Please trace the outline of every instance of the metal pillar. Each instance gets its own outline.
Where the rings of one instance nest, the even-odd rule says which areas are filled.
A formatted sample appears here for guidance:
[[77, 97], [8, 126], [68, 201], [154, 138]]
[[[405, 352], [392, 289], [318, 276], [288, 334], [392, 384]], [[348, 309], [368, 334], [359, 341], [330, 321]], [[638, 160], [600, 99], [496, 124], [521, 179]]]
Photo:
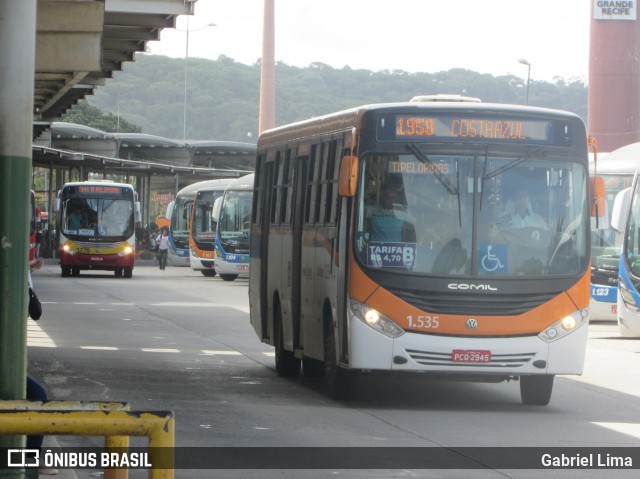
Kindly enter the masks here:
[[[25, 398], [27, 291], [27, 278], [29, 239], [31, 160], [33, 109], [33, 90], [35, 71], [35, 49], [37, 0], [14, 1], [10, 0], [0, 0], [0, 44], [6, 46], [0, 56], [0, 314], [0, 399], [21, 399]], [[22, 445], [22, 436], [0, 436], [0, 446], [14, 447]], [[23, 471], [19, 470], [0, 470], [0, 478], [22, 477]]]

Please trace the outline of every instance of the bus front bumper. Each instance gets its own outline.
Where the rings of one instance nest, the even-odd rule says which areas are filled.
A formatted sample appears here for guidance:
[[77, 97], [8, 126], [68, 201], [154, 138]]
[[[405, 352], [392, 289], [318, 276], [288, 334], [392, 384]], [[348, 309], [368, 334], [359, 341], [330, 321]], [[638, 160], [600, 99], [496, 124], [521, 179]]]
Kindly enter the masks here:
[[555, 341], [547, 342], [536, 336], [491, 338], [487, 337], [462, 337], [406, 332], [394, 340], [371, 328], [355, 317], [350, 316], [349, 368], [369, 370], [425, 372], [446, 376], [506, 377], [533, 374], [582, 374], [587, 343], [588, 321], [583, 322], [572, 332]]

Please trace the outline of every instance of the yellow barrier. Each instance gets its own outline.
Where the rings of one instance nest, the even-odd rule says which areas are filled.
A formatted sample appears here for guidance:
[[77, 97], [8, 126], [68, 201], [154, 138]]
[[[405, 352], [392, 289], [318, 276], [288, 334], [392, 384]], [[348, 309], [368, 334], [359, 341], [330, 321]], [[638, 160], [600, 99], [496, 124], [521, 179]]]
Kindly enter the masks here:
[[[0, 410], [27, 411], [113, 411], [117, 410], [124, 411], [130, 411], [130, 405], [125, 402], [100, 402], [78, 401], [59, 401], [53, 400], [44, 402], [40, 401], [18, 400], [0, 400]], [[129, 440], [128, 436], [105, 436], [105, 450], [108, 451], [127, 449], [129, 445]], [[104, 468], [104, 479], [128, 479], [128, 469]]]
[[[55, 435], [59, 434], [68, 435], [139, 436], [148, 436], [149, 443], [151, 464], [163, 464], [167, 469], [160, 469], [153, 466], [149, 471], [149, 478], [154, 479], [173, 479], [173, 471], [174, 459], [173, 454], [175, 427], [173, 412], [141, 412], [102, 410], [92, 411], [61, 410], [51, 411], [0, 411], [0, 434], [7, 435]], [[165, 455], [161, 459], [160, 452]]]

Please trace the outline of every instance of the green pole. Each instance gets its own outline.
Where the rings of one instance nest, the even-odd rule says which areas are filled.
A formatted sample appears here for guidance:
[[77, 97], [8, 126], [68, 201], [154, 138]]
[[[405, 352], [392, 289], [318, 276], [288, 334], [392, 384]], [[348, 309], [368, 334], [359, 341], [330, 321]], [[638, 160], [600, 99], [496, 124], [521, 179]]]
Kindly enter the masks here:
[[[0, 44], [5, 46], [0, 57], [0, 400], [25, 398], [26, 364], [27, 270], [28, 269], [32, 134], [33, 114], [33, 94], [35, 70], [35, 45], [37, 0], [0, 0]], [[0, 436], [0, 447], [14, 447], [23, 445], [23, 436]], [[0, 470], [0, 478], [23, 477], [22, 469]]]

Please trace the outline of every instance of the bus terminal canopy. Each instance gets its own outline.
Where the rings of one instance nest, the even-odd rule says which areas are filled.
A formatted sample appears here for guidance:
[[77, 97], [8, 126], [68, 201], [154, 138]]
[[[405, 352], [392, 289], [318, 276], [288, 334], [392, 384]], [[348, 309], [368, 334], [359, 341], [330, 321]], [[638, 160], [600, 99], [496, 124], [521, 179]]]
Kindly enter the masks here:
[[238, 177], [253, 171], [255, 165], [256, 145], [248, 143], [224, 141], [179, 141], [146, 134], [130, 133], [108, 133], [97, 129], [71, 123], [55, 122], [50, 125], [47, 134], [41, 135], [33, 146], [33, 167], [64, 168], [82, 167], [86, 170], [135, 175], [178, 175], [182, 177], [211, 178]]

